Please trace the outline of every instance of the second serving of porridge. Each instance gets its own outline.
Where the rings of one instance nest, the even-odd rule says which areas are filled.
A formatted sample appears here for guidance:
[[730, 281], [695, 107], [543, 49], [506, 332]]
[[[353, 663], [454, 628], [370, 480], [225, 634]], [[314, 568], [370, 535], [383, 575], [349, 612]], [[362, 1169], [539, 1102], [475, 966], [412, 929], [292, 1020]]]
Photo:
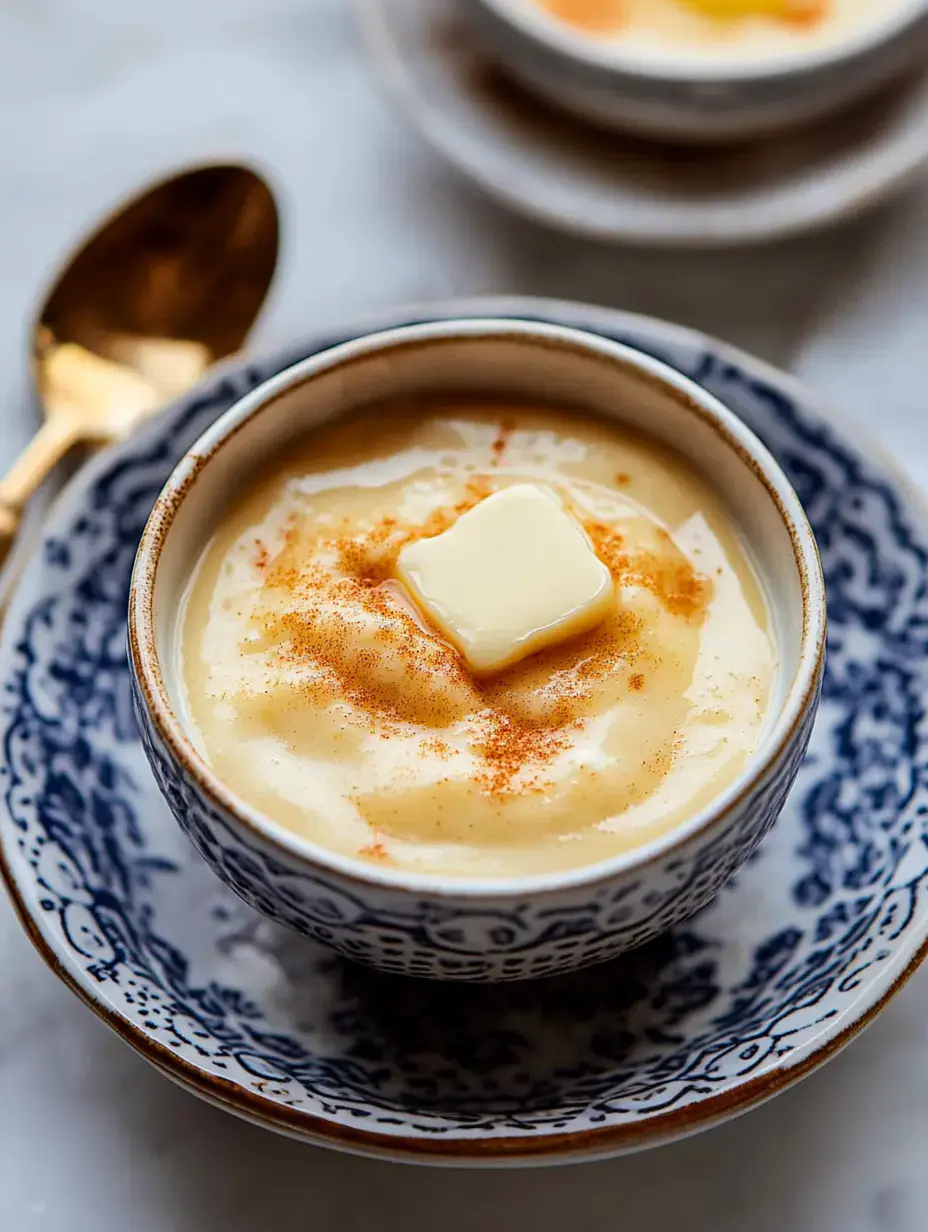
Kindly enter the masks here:
[[445, 403], [374, 408], [318, 429], [263, 468], [217, 528], [187, 589], [178, 646], [188, 717], [201, 753], [233, 792], [281, 826], [336, 852], [388, 867], [474, 877], [518, 876], [592, 863], [634, 847], [681, 823], [733, 782], [758, 744], [770, 702], [776, 660], [764, 598], [724, 502], [704, 479], [671, 451], [605, 420], [528, 407]]
[[523, 0], [528, 5], [538, 7], [576, 31], [646, 58], [667, 56], [730, 61], [801, 53], [837, 43], [881, 23], [889, 12], [903, 8], [904, 0], [889, 0], [883, 4], [874, 4], [869, 0]]

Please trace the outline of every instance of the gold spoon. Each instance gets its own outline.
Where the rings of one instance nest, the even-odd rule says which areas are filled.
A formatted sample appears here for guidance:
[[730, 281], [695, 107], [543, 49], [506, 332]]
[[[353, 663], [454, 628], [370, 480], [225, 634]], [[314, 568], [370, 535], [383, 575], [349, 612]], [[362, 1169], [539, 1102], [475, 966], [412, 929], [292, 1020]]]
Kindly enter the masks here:
[[279, 233], [278, 211], [269, 187], [255, 172], [238, 165], [205, 166], [160, 183], [113, 215], [91, 236], [68, 263], [44, 303], [32, 333], [33, 375], [45, 418], [43, 426], [0, 483], [0, 567], [5, 562], [16, 535], [25, 504], [60, 459], [78, 444], [98, 445], [118, 440], [199, 380], [211, 364], [240, 350], [268, 294], [277, 261]]

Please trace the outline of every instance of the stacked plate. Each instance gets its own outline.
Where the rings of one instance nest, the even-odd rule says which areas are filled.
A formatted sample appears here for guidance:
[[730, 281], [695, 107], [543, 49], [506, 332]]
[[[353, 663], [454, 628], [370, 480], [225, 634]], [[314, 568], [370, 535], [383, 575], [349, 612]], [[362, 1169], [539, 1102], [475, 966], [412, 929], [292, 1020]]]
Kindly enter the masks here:
[[[391, 1158], [500, 1164], [603, 1156], [681, 1137], [752, 1107], [822, 1064], [868, 1023], [922, 958], [928, 933], [928, 850], [923, 842], [928, 744], [922, 700], [928, 681], [927, 523], [919, 501], [895, 472], [787, 377], [708, 338], [643, 318], [559, 302], [494, 300], [416, 307], [314, 338], [266, 363], [234, 365], [127, 442], [93, 459], [55, 506], [9, 614], [0, 655], [3, 810], [0, 827], [3, 873], [29, 936], [63, 980], [133, 1047], [186, 1088], [251, 1120], [304, 1139]], [[195, 438], [235, 401], [289, 363], [370, 331], [428, 319], [517, 316], [586, 329], [656, 356], [718, 396], [762, 438], [793, 481], [819, 540], [829, 592], [829, 655], [822, 706], [809, 754], [780, 823], [710, 907], [637, 952], [587, 972], [496, 987], [437, 984], [369, 971], [266, 921], [215, 879], [177, 829], [152, 779], [131, 711], [125, 627], [129, 579], [142, 527], [169, 472]]]
[[[448, 162], [508, 207], [560, 229], [608, 240], [667, 246], [725, 246], [764, 241], [813, 229], [856, 214], [909, 184], [928, 163], [928, 75], [906, 70], [924, 61], [927, 18], [922, 3], [901, 5], [909, 27], [902, 66], [896, 56], [875, 66], [888, 84], [839, 111], [771, 134], [788, 100], [796, 98], [807, 71], [760, 81], [760, 98], [780, 107], [762, 118], [768, 132], [752, 139], [734, 130], [724, 144], [680, 144], [679, 115], [696, 114], [699, 102], [710, 115], [746, 115], [744, 82], [703, 80], [684, 88], [665, 77], [657, 98], [680, 99], [673, 116], [675, 141], [646, 139], [621, 130], [576, 118], [577, 100], [571, 111], [551, 105], [550, 96], [579, 78], [585, 88], [582, 98], [592, 108], [611, 92], [614, 78], [588, 80], [590, 53], [565, 58], [561, 42], [574, 51], [581, 40], [556, 39], [555, 51], [540, 42], [528, 61], [517, 53], [530, 43], [511, 34], [518, 26], [554, 25], [514, 19], [534, 6], [521, 0], [357, 0], [358, 19], [374, 69], [407, 118]], [[853, 80], [861, 89], [871, 83], [869, 56], [864, 64], [831, 63], [823, 88], [829, 102]], [[512, 21], [494, 24], [490, 38], [472, 19], [477, 11], [513, 12]], [[614, 89], [627, 102], [627, 81]], [[536, 66], [552, 65], [539, 82]], [[641, 75], [629, 74], [642, 90]]]

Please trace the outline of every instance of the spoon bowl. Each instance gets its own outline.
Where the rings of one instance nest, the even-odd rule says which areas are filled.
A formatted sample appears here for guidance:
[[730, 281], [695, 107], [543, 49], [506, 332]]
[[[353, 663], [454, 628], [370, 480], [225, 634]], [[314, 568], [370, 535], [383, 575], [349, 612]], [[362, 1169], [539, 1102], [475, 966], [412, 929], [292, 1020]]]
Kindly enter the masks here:
[[236, 352], [242, 345], [262, 307], [275, 270], [279, 238], [277, 209], [269, 187], [255, 172], [241, 165], [218, 165], [199, 168], [164, 181], [134, 200], [96, 231], [71, 260], [40, 312], [36, 335], [36, 359], [41, 368], [49, 335], [60, 343], [74, 342], [92, 352], [138, 371], [155, 382], [165, 377], [171, 385], [175, 361], [164, 357], [201, 350], [207, 364]]
[[212, 364], [237, 352], [245, 341], [267, 297], [277, 263], [280, 228], [277, 208], [271, 189], [255, 171], [235, 163], [198, 167], [156, 184], [110, 217], [82, 244], [54, 284], [37, 317], [32, 336], [33, 376], [46, 422], [0, 484], [0, 565], [8, 555], [27, 501], [58, 460], [77, 444], [104, 444], [124, 437], [140, 422], [196, 383]]

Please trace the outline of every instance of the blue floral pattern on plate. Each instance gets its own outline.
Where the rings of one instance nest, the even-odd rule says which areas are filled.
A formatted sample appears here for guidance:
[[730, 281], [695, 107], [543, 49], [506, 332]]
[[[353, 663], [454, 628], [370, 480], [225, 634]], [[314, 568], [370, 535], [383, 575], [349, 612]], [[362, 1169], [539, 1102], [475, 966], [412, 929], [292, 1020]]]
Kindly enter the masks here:
[[[820, 541], [829, 591], [829, 658], [821, 710], [808, 757], [779, 824], [712, 905], [686, 924], [605, 967], [520, 985], [489, 987], [438, 985], [378, 973], [352, 964], [256, 915], [212, 875], [179, 833], [150, 776], [133, 719], [125, 645], [125, 608], [135, 548], [149, 510], [176, 459], [218, 414], [269, 374], [348, 335], [318, 340], [266, 364], [234, 367], [126, 444], [97, 459], [76, 482], [50, 519], [42, 560], [34, 561], [7, 626], [2, 657], [3, 853], [16, 899], [70, 982], [144, 1052], [195, 1089], [220, 1096], [248, 1115], [302, 1134], [382, 1153], [444, 1150], [457, 1155], [532, 1152], [598, 1152], [665, 1139], [759, 1099], [770, 1075], [797, 1076], [873, 1009], [919, 952], [926, 936], [928, 744], [923, 700], [928, 682], [928, 532], [922, 512], [889, 470], [825, 420], [789, 380], [704, 338], [639, 318], [568, 305], [525, 301], [425, 310], [418, 319], [499, 312], [596, 329], [653, 353], [704, 384], [742, 415], [777, 455], [797, 487]], [[399, 315], [376, 326], [410, 323]]]

